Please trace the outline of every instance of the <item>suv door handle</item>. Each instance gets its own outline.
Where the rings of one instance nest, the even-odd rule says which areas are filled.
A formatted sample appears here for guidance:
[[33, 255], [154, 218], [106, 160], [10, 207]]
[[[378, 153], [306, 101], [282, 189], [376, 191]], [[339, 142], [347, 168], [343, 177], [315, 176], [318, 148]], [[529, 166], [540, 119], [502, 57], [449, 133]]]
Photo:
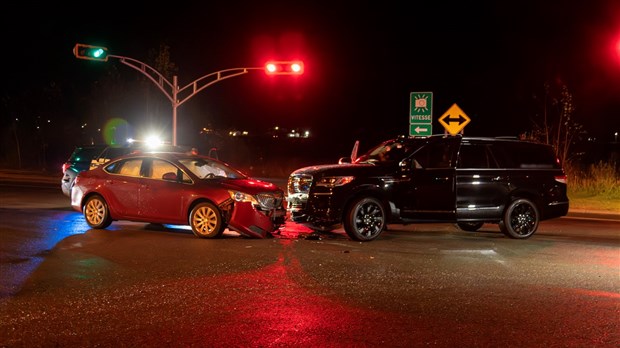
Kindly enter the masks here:
[[492, 177], [491, 181], [496, 181], [494, 182], [501, 181], [506, 181], [507, 179], [507, 177], [501, 176], [497, 176], [493, 178]]

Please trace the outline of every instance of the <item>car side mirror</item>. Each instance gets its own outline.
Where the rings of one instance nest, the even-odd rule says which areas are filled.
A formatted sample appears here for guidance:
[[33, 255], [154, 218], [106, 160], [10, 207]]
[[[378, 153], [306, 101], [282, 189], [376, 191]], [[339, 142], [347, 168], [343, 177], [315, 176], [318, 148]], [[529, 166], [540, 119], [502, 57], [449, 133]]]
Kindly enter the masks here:
[[415, 162], [415, 159], [410, 158], [406, 158], [402, 160], [398, 164], [401, 171], [406, 172], [410, 171], [414, 169], [414, 165], [413, 167], [412, 163]]
[[168, 173], [163, 174], [162, 179], [164, 180], [173, 181], [177, 181], [177, 175], [175, 173], [171, 172], [166, 172]]

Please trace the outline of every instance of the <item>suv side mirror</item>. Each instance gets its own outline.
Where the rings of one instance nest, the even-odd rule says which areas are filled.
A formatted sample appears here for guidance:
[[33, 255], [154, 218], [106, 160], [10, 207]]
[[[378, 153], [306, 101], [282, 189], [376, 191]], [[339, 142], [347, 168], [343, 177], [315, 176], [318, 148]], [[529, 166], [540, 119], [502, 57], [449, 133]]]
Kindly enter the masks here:
[[[417, 161], [413, 158], [409, 157], [403, 159], [398, 163], [399, 167], [402, 172], [408, 172], [414, 170], [415, 168], [419, 168], [417, 164]], [[414, 167], [414, 163], [416, 164]]]

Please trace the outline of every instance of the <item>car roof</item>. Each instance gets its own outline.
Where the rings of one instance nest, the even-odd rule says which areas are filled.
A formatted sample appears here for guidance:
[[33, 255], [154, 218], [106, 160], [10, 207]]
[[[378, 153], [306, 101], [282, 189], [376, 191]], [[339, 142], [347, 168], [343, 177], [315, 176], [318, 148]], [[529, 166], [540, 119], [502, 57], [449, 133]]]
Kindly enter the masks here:
[[424, 137], [412, 136], [400, 136], [394, 139], [395, 140], [399, 139], [420, 140], [433, 140], [433, 141], [446, 138], [450, 138], [457, 137], [461, 138], [463, 142], [474, 142], [478, 141], [493, 142], [518, 142], [523, 143], [523, 142], [546, 145], [544, 143], [540, 143], [530, 140], [525, 139], [521, 139], [515, 136], [494, 136], [496, 137], [488, 136], [465, 136], [461, 134], [454, 135], [440, 134], [435, 134], [428, 136]]
[[153, 157], [171, 160], [175, 160], [187, 158], [206, 159], [213, 161], [222, 162], [212, 157], [199, 154], [189, 152], [173, 151], [148, 151], [136, 150], [128, 154], [118, 157], [114, 159], [115, 162], [121, 159], [135, 158], [146, 157]]

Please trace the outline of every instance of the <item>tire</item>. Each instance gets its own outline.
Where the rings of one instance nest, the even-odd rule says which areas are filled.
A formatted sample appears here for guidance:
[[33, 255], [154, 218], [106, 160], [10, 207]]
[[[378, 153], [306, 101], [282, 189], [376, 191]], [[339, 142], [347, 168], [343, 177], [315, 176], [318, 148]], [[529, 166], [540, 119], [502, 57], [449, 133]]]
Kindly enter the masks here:
[[99, 195], [94, 195], [88, 198], [83, 208], [83, 213], [86, 221], [89, 226], [95, 229], [104, 229], [111, 225], [112, 220], [110, 216], [109, 208], [106, 201]]
[[510, 203], [505, 211], [502, 219], [499, 223], [500, 230], [507, 236], [514, 239], [526, 239], [533, 235], [537, 229], [540, 219], [539, 211], [533, 202], [524, 198], [520, 198]]
[[357, 241], [371, 241], [377, 238], [386, 227], [386, 213], [380, 201], [372, 197], [365, 197], [354, 200], [345, 213], [345, 218], [343, 223], [345, 231], [350, 238]]
[[226, 225], [223, 222], [222, 215], [216, 206], [208, 202], [204, 202], [196, 205], [192, 210], [189, 217], [189, 223], [194, 234], [195, 235], [200, 238], [216, 238], [222, 235]]
[[479, 230], [483, 225], [485, 223], [481, 222], [458, 222], [457, 225], [460, 229], [466, 231], [471, 232], [475, 232]]

